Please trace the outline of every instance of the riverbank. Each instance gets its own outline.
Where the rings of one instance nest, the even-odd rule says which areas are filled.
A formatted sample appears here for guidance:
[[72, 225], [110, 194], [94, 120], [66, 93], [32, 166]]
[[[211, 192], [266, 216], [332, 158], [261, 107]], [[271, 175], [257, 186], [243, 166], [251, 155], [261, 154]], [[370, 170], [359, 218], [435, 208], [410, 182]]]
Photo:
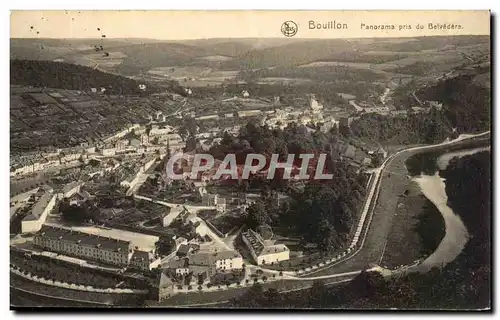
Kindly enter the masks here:
[[419, 184], [423, 193], [438, 209], [441, 213], [445, 222], [445, 235], [437, 249], [418, 266], [417, 270], [421, 272], [427, 272], [433, 267], [442, 267], [455, 259], [460, 254], [468, 240], [469, 236], [466, 228], [459, 216], [455, 214], [447, 204], [448, 198], [446, 194], [444, 180], [437, 174], [431, 176], [425, 175], [413, 179]]

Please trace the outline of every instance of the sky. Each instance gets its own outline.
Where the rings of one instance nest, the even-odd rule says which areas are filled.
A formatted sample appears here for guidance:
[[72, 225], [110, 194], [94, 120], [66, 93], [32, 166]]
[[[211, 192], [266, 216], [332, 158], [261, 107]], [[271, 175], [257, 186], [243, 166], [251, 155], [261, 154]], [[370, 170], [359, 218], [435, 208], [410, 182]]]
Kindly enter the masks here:
[[[488, 35], [490, 31], [490, 12], [484, 11], [85, 11], [11, 11], [10, 38], [101, 38], [103, 34], [108, 38], [143, 38], [169, 40], [217, 38], [237, 38], [284, 37], [280, 30], [285, 21], [294, 21], [298, 26], [298, 31], [294, 38], [336, 38], [389, 37], [408, 37], [438, 35]], [[347, 24], [347, 29], [326, 29], [310, 28], [312, 20], [316, 24]], [[429, 29], [429, 24], [451, 24], [460, 25], [462, 29]], [[374, 30], [363, 28], [362, 25], [394, 25], [394, 30]], [[416, 29], [418, 23], [423, 29]]]

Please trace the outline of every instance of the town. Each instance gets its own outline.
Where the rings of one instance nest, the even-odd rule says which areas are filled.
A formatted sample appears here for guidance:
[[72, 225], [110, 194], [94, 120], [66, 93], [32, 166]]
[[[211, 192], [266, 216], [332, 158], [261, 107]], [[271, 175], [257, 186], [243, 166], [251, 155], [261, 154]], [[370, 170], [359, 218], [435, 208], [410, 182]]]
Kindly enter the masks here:
[[[213, 39], [158, 43], [146, 39], [140, 44], [105, 36], [99, 26], [99, 42], [86, 40], [67, 53], [40, 38], [46, 59], [23, 59], [25, 39], [11, 39], [10, 132], [10, 282], [15, 305], [44, 305], [97, 306], [186, 307], [213, 306], [248, 307], [261, 296], [279, 299], [299, 301], [331, 290], [348, 291], [361, 280], [373, 285], [370, 277], [381, 277], [380, 282], [405, 281], [418, 271], [433, 276], [462, 257], [468, 231], [460, 233], [464, 243], [440, 240], [450, 236], [444, 225], [448, 218], [438, 203], [444, 183], [437, 174], [446, 174], [446, 166], [462, 168], [444, 156], [452, 153], [489, 151], [489, 37], [478, 36], [387, 39], [325, 40], [286, 42], [271, 39], [222, 41]], [[309, 52], [309, 46], [329, 54], [304, 58], [299, 52]], [[348, 24], [332, 22], [341, 29]], [[262, 301], [255, 306], [268, 306]]]

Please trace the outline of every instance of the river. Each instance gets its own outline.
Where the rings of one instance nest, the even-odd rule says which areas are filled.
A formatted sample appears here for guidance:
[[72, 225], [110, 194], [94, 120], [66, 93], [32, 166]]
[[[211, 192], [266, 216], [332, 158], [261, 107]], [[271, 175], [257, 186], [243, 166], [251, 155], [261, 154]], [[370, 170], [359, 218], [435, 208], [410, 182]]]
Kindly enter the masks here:
[[[435, 251], [422, 262], [416, 269], [421, 272], [427, 272], [433, 267], [442, 267], [451, 262], [460, 254], [469, 238], [468, 231], [460, 217], [454, 213], [447, 203], [448, 198], [445, 189], [445, 179], [441, 178], [437, 172], [435, 175], [424, 175], [412, 179], [420, 185], [423, 195], [428, 198], [436, 207], [440, 212], [445, 222], [445, 235]], [[447, 153], [440, 156], [437, 161], [440, 170], [445, 169], [451, 159], [455, 157], [461, 157], [483, 151], [490, 150], [490, 147], [486, 147], [456, 152]]]

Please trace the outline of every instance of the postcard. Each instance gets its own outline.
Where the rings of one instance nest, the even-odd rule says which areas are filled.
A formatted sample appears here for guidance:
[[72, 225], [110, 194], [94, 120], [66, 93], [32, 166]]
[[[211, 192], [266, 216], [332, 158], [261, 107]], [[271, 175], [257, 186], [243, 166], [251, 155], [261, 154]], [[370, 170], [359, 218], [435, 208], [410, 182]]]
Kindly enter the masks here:
[[248, 310], [460, 310], [491, 311], [491, 245], [491, 64], [490, 11], [62, 11], [11, 11], [10, 45], [10, 297], [12, 310], [53, 307], [175, 309]]

